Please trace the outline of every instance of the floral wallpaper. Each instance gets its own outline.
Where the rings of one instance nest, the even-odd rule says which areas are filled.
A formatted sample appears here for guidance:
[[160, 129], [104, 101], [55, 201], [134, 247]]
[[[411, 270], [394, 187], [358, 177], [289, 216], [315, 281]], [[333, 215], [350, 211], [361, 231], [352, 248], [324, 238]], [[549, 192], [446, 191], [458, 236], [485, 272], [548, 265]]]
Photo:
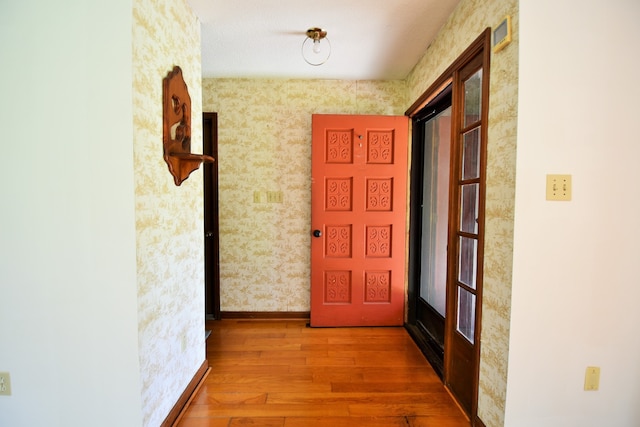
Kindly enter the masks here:
[[[221, 311], [309, 311], [310, 279], [311, 117], [312, 113], [402, 115], [406, 106], [406, 87], [403, 81], [368, 81], [257, 79], [203, 79], [203, 111], [218, 112], [219, 144], [219, 200]], [[281, 203], [269, 202], [269, 193], [281, 194]]]
[[485, 28], [497, 26], [507, 14], [512, 18], [512, 42], [502, 50], [491, 55], [490, 71], [489, 118], [487, 155], [484, 267], [480, 375], [478, 410], [479, 418], [489, 427], [503, 426], [504, 420], [509, 340], [513, 246], [513, 231], [515, 196], [515, 179], [518, 77], [518, 0], [463, 0], [407, 79], [410, 100], [415, 99], [423, 93]]
[[204, 349], [203, 242], [202, 171], [195, 171], [179, 188], [175, 185], [163, 158], [162, 101], [162, 80], [175, 65], [181, 66], [192, 103], [192, 151], [201, 152], [202, 128], [201, 119], [201, 91], [200, 24], [185, 0], [133, 0], [133, 73], [134, 149], [139, 335], [142, 408], [145, 426], [157, 426], [161, 424], [185, 388], [205, 359]]

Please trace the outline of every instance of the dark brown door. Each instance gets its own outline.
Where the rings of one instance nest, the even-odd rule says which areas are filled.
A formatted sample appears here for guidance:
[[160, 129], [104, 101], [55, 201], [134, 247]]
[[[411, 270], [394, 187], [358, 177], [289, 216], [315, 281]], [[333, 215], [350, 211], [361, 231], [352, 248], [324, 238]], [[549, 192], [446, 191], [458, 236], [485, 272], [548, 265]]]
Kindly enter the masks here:
[[404, 295], [408, 121], [405, 116], [376, 116], [314, 115], [312, 127], [312, 208], [311, 279], [311, 326], [399, 326], [404, 324]]
[[219, 278], [219, 236], [218, 213], [218, 151], [217, 128], [217, 113], [203, 113], [203, 153], [214, 157], [215, 163], [204, 163], [203, 171], [204, 175], [204, 220], [205, 246], [204, 250], [205, 266], [205, 316], [209, 319], [220, 319], [220, 304], [219, 297], [220, 293]]
[[486, 127], [486, 117], [488, 81], [484, 68], [483, 55], [479, 54], [457, 72], [454, 78], [458, 108], [454, 120], [455, 163], [452, 175], [452, 215], [450, 219], [449, 257], [448, 316], [447, 338], [449, 351], [445, 379], [450, 389], [465, 409], [470, 413], [475, 403], [477, 388], [477, 370], [479, 363], [479, 337], [483, 260], [484, 200], [484, 178]]

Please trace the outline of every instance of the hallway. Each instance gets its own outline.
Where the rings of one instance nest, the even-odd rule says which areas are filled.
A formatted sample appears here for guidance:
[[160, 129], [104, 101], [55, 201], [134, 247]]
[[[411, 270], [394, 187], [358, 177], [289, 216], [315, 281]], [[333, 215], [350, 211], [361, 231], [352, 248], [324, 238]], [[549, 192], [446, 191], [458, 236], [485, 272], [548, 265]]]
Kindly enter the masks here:
[[227, 427], [250, 426], [273, 427], [401, 427], [469, 427], [469, 422], [453, 401], [428, 363], [403, 328], [337, 328], [313, 329], [306, 326], [307, 320], [228, 320], [207, 322], [207, 328], [212, 331], [207, 343], [207, 356], [211, 370], [176, 425], [180, 427]]

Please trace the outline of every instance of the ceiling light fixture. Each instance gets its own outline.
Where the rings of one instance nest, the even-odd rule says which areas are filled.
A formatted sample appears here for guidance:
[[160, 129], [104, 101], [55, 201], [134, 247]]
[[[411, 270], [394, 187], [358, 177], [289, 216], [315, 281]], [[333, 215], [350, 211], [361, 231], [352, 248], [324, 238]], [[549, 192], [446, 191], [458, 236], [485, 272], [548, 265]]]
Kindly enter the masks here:
[[306, 37], [302, 45], [302, 56], [307, 63], [314, 66], [318, 66], [324, 64], [328, 59], [331, 53], [331, 45], [327, 37], [327, 31], [316, 27], [306, 30]]

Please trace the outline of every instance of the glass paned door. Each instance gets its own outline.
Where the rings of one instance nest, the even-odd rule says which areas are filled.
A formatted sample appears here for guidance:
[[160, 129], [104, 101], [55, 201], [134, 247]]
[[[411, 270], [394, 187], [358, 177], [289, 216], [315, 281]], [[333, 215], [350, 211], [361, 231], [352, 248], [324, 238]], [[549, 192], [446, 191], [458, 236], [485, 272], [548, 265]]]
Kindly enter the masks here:
[[454, 107], [453, 144], [452, 149], [455, 159], [452, 169], [451, 202], [451, 217], [449, 247], [449, 281], [448, 286], [446, 351], [448, 356], [445, 360], [445, 382], [462, 407], [472, 414], [477, 397], [477, 378], [479, 355], [479, 327], [481, 319], [482, 289], [482, 272], [484, 221], [484, 179], [486, 140], [487, 77], [484, 72], [485, 56], [478, 54], [459, 70], [454, 79]]
[[478, 249], [479, 191], [481, 155], [480, 145], [482, 126], [481, 120], [482, 102], [482, 67], [468, 77], [463, 83], [463, 89], [462, 148], [460, 174], [459, 180], [460, 210], [459, 222], [457, 227], [458, 247], [456, 306], [456, 329], [470, 344], [474, 344], [475, 330], [475, 311], [478, 268]]

